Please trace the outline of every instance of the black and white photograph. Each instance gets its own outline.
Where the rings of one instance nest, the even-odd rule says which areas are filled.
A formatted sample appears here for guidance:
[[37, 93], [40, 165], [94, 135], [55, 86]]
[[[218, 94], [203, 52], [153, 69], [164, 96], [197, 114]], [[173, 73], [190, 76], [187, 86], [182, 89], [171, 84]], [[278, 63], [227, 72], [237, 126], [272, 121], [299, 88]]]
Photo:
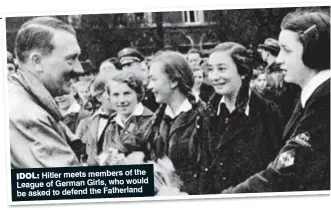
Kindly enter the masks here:
[[176, 196], [217, 195], [288, 192], [330, 191], [330, 6], [311, 7], [285, 7], [238, 9], [193, 10], [153, 12], [53, 15], [5, 17], [7, 58], [7, 102], [9, 121], [10, 169], [41, 169], [83, 167], [136, 165], [153, 164], [153, 197]]

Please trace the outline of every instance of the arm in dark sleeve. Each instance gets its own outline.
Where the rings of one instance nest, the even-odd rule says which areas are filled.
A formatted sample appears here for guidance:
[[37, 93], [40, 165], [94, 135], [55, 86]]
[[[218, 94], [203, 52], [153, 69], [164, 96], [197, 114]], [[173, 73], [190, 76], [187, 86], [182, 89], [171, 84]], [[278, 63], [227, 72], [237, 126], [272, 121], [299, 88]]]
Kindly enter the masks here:
[[250, 177], [245, 181], [235, 186], [225, 190], [221, 193], [242, 193], [265, 192], [292, 191], [310, 189], [318, 189], [322, 186], [327, 186], [327, 178], [329, 179], [330, 149], [330, 133], [329, 129], [330, 125], [330, 121], [329, 117], [330, 113], [328, 106], [317, 106], [317, 108], [307, 107], [306, 108], [303, 116], [295, 128], [291, 137], [281, 149], [274, 161], [271, 162], [266, 169]]

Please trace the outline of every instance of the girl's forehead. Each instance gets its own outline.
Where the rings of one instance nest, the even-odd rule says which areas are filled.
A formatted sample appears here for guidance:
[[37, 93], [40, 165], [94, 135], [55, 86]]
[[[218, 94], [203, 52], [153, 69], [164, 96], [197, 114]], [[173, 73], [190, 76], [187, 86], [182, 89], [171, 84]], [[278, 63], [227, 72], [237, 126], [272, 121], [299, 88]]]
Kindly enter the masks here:
[[218, 51], [211, 53], [208, 60], [208, 64], [211, 65], [217, 65], [224, 64], [228, 64], [233, 62], [232, 58], [229, 52], [227, 51]]

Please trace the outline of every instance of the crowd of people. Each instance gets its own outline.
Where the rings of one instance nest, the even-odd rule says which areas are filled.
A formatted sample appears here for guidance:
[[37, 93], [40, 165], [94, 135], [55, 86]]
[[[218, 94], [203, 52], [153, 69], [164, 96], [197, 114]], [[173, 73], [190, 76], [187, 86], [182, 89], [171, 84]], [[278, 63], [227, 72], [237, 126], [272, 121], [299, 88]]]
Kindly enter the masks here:
[[69, 25], [53, 17], [39, 17], [26, 22], [18, 32], [15, 43], [15, 54], [7, 52], [9, 89], [11, 164], [12, 168], [66, 167], [84, 165], [98, 165], [98, 157], [110, 147], [127, 156], [137, 151], [144, 153], [144, 161], [161, 159], [166, 156], [171, 160], [177, 174], [183, 182], [180, 190], [191, 195], [200, 194], [314, 190], [330, 190], [330, 15], [323, 12], [299, 10], [286, 15], [283, 19], [278, 40], [269, 37], [253, 52], [237, 42], [222, 42], [211, 50], [207, 58], [203, 58], [199, 50], [191, 49], [185, 54], [174, 51], [159, 51], [149, 57], [130, 47], [120, 50], [116, 56], [95, 65], [89, 60], [79, 61], [80, 49], [74, 29]]

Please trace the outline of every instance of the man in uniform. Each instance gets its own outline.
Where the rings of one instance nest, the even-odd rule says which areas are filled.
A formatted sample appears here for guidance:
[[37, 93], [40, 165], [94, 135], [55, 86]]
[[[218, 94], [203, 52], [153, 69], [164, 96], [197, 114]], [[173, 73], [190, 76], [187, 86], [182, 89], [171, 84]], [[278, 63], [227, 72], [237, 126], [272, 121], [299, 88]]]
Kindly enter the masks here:
[[[148, 67], [146, 63], [143, 61], [145, 60], [143, 55], [137, 50], [133, 48], [123, 48], [118, 54], [118, 58], [121, 65], [123, 71], [140, 71], [141, 74], [144, 78], [144, 84], [147, 88], [148, 82]], [[159, 106], [156, 102], [155, 99], [154, 94], [149, 90], [147, 90], [144, 97], [141, 103], [152, 111], [156, 111]]]

